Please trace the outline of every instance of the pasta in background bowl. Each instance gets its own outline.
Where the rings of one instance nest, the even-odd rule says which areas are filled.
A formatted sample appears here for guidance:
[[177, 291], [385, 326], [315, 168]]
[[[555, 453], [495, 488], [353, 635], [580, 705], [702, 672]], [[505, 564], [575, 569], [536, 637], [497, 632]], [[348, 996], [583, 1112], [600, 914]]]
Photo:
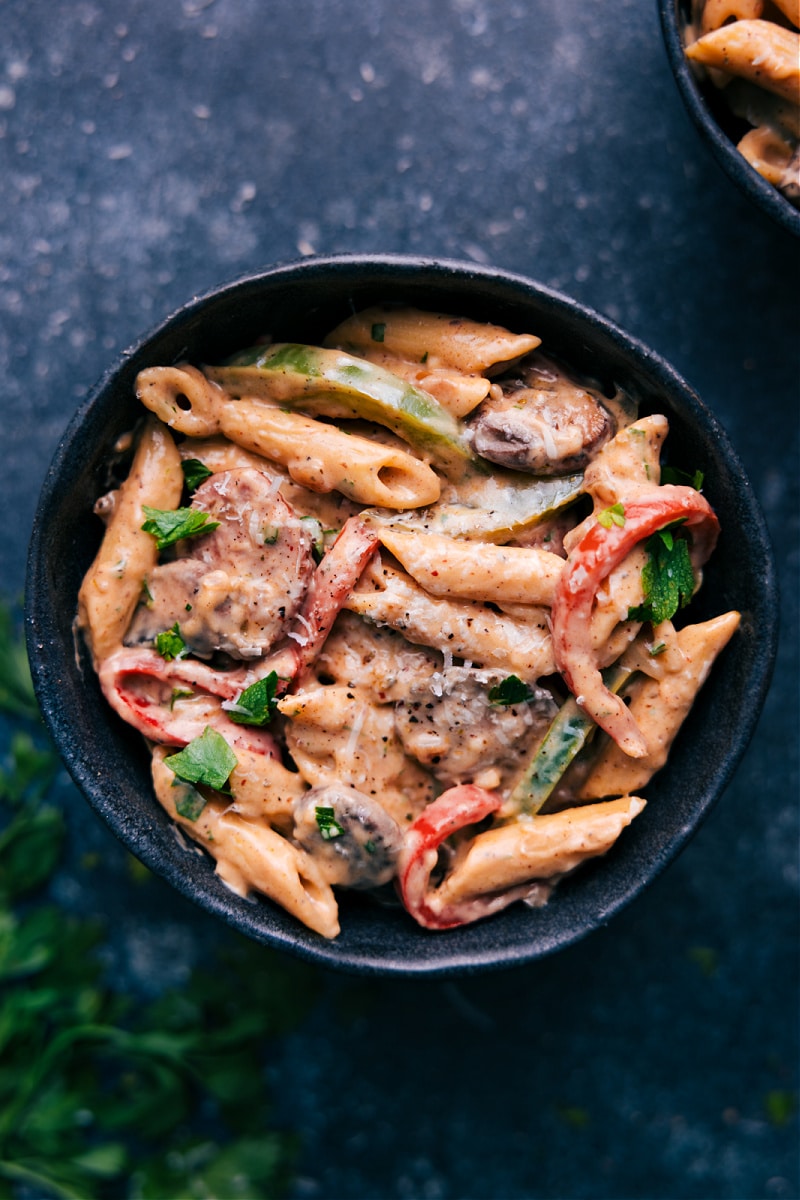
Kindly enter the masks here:
[[[682, 98], [691, 119], [725, 172], [760, 208], [790, 232], [800, 236], [800, 79], [798, 7], [794, 0], [724, 0], [659, 0], [659, 11], [668, 58]], [[765, 71], [774, 78], [765, 80]]]
[[[524, 278], [472, 265], [391, 257], [304, 260], [233, 283], [187, 305], [130, 351], [100, 383], [69, 425], [45, 482], [32, 538], [27, 589], [27, 630], [34, 679], [43, 712], [67, 766], [90, 802], [128, 848], [187, 897], [257, 940], [333, 965], [373, 973], [449, 973], [529, 961], [573, 942], [606, 921], [637, 894], [678, 853], [722, 791], [752, 733], [769, 678], [774, 651], [776, 597], [770, 550], [756, 501], [722, 429], [686, 384], [662, 360], [598, 315]], [[433, 933], [395, 904], [355, 890], [340, 891], [341, 933], [332, 941], [265, 899], [245, 899], [236, 877], [220, 878], [210, 857], [190, 847], [152, 795], [165, 759], [158, 750], [154, 768], [141, 731], [121, 721], [105, 702], [85, 640], [74, 638], [78, 595], [101, 544], [102, 527], [92, 509], [110, 485], [109, 462], [142, 413], [134, 392], [160, 387], [179, 363], [228, 364], [224, 386], [248, 395], [234, 375], [253, 366], [241, 352], [270, 334], [273, 355], [296, 371], [297, 361], [282, 346], [322, 347], [333, 329], [352, 347], [354, 314], [370, 313], [373, 359], [381, 360], [382, 323], [373, 316], [385, 304], [500, 326], [520, 338], [519, 355], [537, 342], [608, 399], [622, 395], [636, 399], [640, 421], [664, 414], [669, 424], [669, 462], [704, 474], [702, 504], [712, 506], [723, 528], [692, 606], [692, 622], [703, 622], [733, 609], [743, 617], [733, 643], [716, 662], [670, 752], [668, 764], [646, 785], [647, 806], [608, 852], [565, 877], [543, 908], [517, 904], [480, 922]], [[395, 508], [428, 510], [430, 480], [416, 472], [409, 483], [394, 433], [376, 439], [392, 462], [378, 477], [403, 493]], [[293, 840], [316, 852], [346, 822], [335, 796], [307, 818], [296, 803]], [[170, 393], [176, 404], [174, 429], [202, 413], [189, 375]], [[435, 429], [435, 449], [414, 459], [440, 461], [461, 452], [449, 426]], [[389, 522], [381, 535], [385, 549], [402, 560], [403, 538], [419, 536], [420, 530]], [[361, 532], [339, 549], [339, 569], [361, 572]], [[299, 688], [281, 703], [287, 724], [315, 700]], [[202, 623], [193, 635], [199, 659], [180, 657], [198, 676], [210, 651]], [[223, 648], [244, 662], [262, 652], [234, 634]], [[207, 513], [216, 518], [214, 474], [196, 490]], [[330, 615], [318, 592], [316, 610], [297, 596], [298, 620]], [[413, 707], [406, 693], [404, 746], [419, 754], [413, 728]], [[262, 621], [263, 646], [287, 644], [269, 626], [273, 604]], [[487, 689], [525, 672], [525, 662], [518, 671], [485, 672]], [[488, 421], [481, 432], [490, 453], [508, 454], [508, 445], [491, 449], [498, 430]], [[406, 895], [413, 893], [419, 858], [410, 857], [403, 882]], [[464, 649], [444, 662], [445, 672], [469, 670]], [[191, 574], [196, 565], [190, 553], [178, 559], [172, 576]], [[368, 852], [391, 847], [392, 835], [380, 827]], [[299, 736], [289, 747], [303, 769], [308, 744]], [[246, 756], [265, 734], [257, 729], [238, 743]], [[296, 540], [291, 559], [313, 571], [309, 555]], [[175, 711], [180, 715], [184, 690], [170, 676]], [[347, 505], [376, 505], [374, 497], [345, 495]], [[376, 601], [363, 592], [348, 620]], [[279, 579], [279, 561], [272, 558], [265, 587]], [[228, 716], [242, 698], [242, 688], [226, 698]], [[182, 431], [190, 440], [213, 432], [199, 426]], [[242, 488], [253, 485], [245, 469], [233, 472]], [[152, 412], [164, 403], [164, 391], [147, 400]], [[410, 505], [404, 488], [424, 488]], [[379, 626], [392, 623], [384, 608], [376, 615]], [[423, 413], [424, 437], [431, 438], [430, 415]], [[429, 787], [430, 777], [420, 766], [420, 788]], [[138, 641], [152, 643], [152, 630], [142, 629]], [[234, 403], [239, 421], [250, 401]], [[132, 668], [116, 659], [122, 681]], [[116, 649], [95, 647], [96, 661]], [[176, 498], [150, 511], [176, 508]], [[472, 807], [471, 821], [490, 815]], [[147, 604], [136, 619], [147, 624]], [[190, 738], [171, 742], [173, 752]], [[405, 767], [410, 789], [416, 776]], [[125, 654], [142, 654], [134, 643]]]

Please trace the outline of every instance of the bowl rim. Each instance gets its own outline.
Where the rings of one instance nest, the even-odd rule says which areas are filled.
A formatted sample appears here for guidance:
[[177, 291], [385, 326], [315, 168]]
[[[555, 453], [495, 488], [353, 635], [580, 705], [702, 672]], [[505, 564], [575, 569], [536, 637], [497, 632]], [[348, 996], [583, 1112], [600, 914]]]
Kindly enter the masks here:
[[[755, 494], [723, 427], [682, 376], [665, 359], [607, 317], [563, 293], [517, 273], [473, 262], [402, 254], [337, 254], [284, 261], [255, 273], [245, 274], [195, 295], [120, 353], [79, 405], [62, 434], [42, 485], [31, 536], [26, 577], [25, 630], [34, 688], [47, 726], [70, 774], [87, 801], [123, 845], [187, 899], [255, 940], [320, 965], [362, 975], [443, 977], [511, 967], [541, 959], [578, 942], [607, 923], [660, 875], [684, 848], [721, 797], [753, 735], [768, 691], [777, 648], [778, 602], [776, 567], [768, 529]], [[555, 309], [557, 321], [567, 313], [615, 344], [617, 350], [656, 377], [663, 387], [695, 405], [731, 463], [746, 496], [754, 537], [764, 550], [764, 596], [772, 619], [759, 640], [760, 673], [748, 695], [749, 706], [715, 780], [714, 792], [699, 806], [691, 821], [650, 861], [645, 877], [620, 888], [614, 900], [595, 911], [574, 930], [547, 943], [494, 947], [490, 936], [463, 954], [445, 937], [427, 934], [431, 941], [419, 953], [389, 962], [378, 947], [352, 954], [339, 939], [304, 939], [301, 925], [267, 930], [252, 916], [264, 902], [246, 903], [228, 893], [223, 899], [207, 890], [199, 894], [187, 871], [163, 865], [156, 846], [130, 836], [118, 806], [108, 794], [97, 796], [97, 777], [92, 765], [62, 736], [61, 717], [48, 693], [49, 673], [47, 647], [41, 631], [46, 627], [44, 532], [53, 504], [58, 502], [59, 479], [84, 421], [133, 358], [190, 316], [242, 289], [283, 280], [293, 283], [317, 276], [347, 274], [356, 270], [386, 273], [393, 287], [425, 271], [443, 286], [494, 280], [515, 293], [517, 303], [542, 302]], [[471, 928], [490, 927], [490, 921]]]
[[664, 42], [673, 76], [686, 109], [693, 123], [708, 145], [717, 162], [728, 176], [753, 202], [786, 231], [800, 238], [800, 208], [796, 208], [745, 159], [732, 139], [719, 124], [699, 82], [686, 59], [680, 25], [681, 0], [657, 0]]

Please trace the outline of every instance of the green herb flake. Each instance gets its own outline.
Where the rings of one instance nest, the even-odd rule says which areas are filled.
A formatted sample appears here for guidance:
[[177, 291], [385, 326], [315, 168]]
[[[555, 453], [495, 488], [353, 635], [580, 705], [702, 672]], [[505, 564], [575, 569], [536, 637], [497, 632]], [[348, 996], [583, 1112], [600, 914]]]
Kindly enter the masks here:
[[179, 794], [175, 800], [175, 809], [179, 815], [193, 822], [199, 818], [207, 804], [206, 798], [190, 784], [182, 783], [175, 779], [173, 786], [179, 789]]
[[175, 774], [178, 778], [188, 783], [204, 785], [218, 791], [224, 790], [230, 775], [238, 761], [233, 751], [223, 736], [207, 725], [202, 734], [195, 738], [182, 750], [165, 758], [164, 762]]
[[695, 582], [687, 540], [683, 537], [674, 535], [670, 529], [664, 529], [653, 535], [646, 543], [647, 560], [642, 570], [644, 604], [629, 608], [628, 620], [649, 621], [655, 625], [672, 618], [679, 609], [689, 603], [694, 592]]
[[148, 609], [153, 607], [154, 598], [150, 589], [147, 577], [144, 577], [142, 581], [141, 594], [142, 601]]
[[264, 543], [266, 545], [275, 545], [278, 541], [280, 534], [280, 526], [272, 525], [265, 525], [262, 530]]
[[600, 525], [608, 529], [615, 525], [622, 528], [625, 524], [625, 514], [622, 502], [617, 503], [603, 510], [597, 514], [597, 519]]
[[275, 714], [277, 687], [279, 679], [276, 672], [272, 671], [266, 676], [258, 680], [247, 688], [232, 702], [224, 702], [223, 706], [230, 719], [236, 723], [257, 726], [267, 725]]
[[141, 525], [142, 530], [153, 535], [156, 539], [157, 548], [160, 551], [183, 539], [210, 532], [218, 527], [219, 522], [209, 521], [207, 514], [191, 507], [179, 508], [175, 510], [160, 510], [144, 505], [143, 510], [148, 519]]
[[335, 811], [333, 807], [323, 807], [317, 806], [315, 810], [316, 821], [322, 838], [327, 841], [335, 839], [344, 835], [345, 831], [335, 818]]
[[174, 688], [172, 691], [170, 701], [170, 711], [172, 711], [176, 702], [181, 699], [192, 697], [194, 693], [191, 689], [181, 688]]
[[189, 492], [192, 492], [214, 473], [199, 459], [192, 458], [183, 461], [181, 465], [186, 486]]
[[386, 327], [385, 323], [374, 323], [371, 328], [371, 337], [374, 342], [383, 343], [385, 338], [385, 333]]
[[167, 661], [183, 658], [188, 654], [188, 649], [180, 631], [177, 621], [171, 628], [156, 635], [154, 642], [155, 648], [159, 655]]
[[659, 642], [661, 643], [654, 644], [648, 647], [648, 652], [651, 657], [656, 657], [665, 652], [666, 648], [666, 642]]
[[508, 706], [527, 702], [533, 698], [533, 694], [525, 683], [515, 675], [510, 675], [494, 686], [489, 689], [488, 696], [490, 703], [499, 706]]
[[704, 482], [704, 473], [698, 469], [691, 473], [675, 467], [667, 466], [663, 466], [661, 472], [661, 483], [679, 486], [687, 486], [701, 492]]

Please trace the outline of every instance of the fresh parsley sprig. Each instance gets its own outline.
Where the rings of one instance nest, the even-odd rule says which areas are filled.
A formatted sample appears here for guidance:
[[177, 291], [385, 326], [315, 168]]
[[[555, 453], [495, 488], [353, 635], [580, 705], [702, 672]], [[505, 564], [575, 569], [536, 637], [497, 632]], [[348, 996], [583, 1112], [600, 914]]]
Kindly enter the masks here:
[[236, 723], [255, 726], [264, 726], [272, 720], [276, 710], [276, 702], [279, 677], [275, 671], [271, 671], [268, 675], [258, 680], [242, 691], [235, 701], [231, 702], [224, 701], [222, 706], [230, 719]]
[[675, 525], [658, 531], [644, 543], [648, 557], [642, 570], [642, 579], [644, 598], [643, 604], [629, 608], [628, 620], [648, 621], [656, 625], [673, 617], [678, 610], [688, 604], [694, 592], [695, 579], [686, 538], [678, 533]]
[[214, 473], [199, 459], [193, 458], [182, 461], [181, 465], [187, 490], [192, 492]]
[[491, 704], [498, 706], [509, 706], [524, 703], [533, 699], [533, 693], [527, 685], [516, 675], [510, 675], [488, 690], [488, 698]]
[[161, 510], [143, 504], [143, 511], [148, 519], [141, 526], [142, 530], [153, 535], [156, 539], [157, 549], [161, 551], [181, 540], [210, 532], [218, 527], [219, 522], [209, 520], [207, 513], [188, 507], [183, 507], [173, 510]]
[[183, 658], [188, 654], [188, 648], [182, 636], [177, 621], [171, 628], [156, 635], [154, 642], [156, 651], [167, 661]]
[[188, 783], [204, 785], [218, 791], [225, 789], [231, 773], [238, 761], [235, 754], [224, 737], [210, 726], [206, 726], [202, 733], [180, 751], [165, 757], [164, 762], [175, 774], [177, 778]]
[[[295, 1027], [316, 996], [319, 981], [311, 968], [241, 940], [216, 954], [207, 972], [194, 971], [181, 987], [146, 1002], [111, 989], [103, 976], [109, 950], [101, 923], [67, 914], [63, 905], [47, 904], [42, 893], [58, 871], [65, 835], [64, 811], [45, 800], [59, 761], [40, 724], [29, 676], [23, 674], [5, 709], [16, 725], [0, 768], [0, 1198], [21, 1195], [60, 1200], [153, 1200], [181, 1196], [272, 1198], [285, 1192], [297, 1143], [291, 1134], [270, 1128], [270, 1100], [262, 1067], [273, 1038]], [[0, 606], [0, 655], [4, 664], [25, 654], [6, 612]], [[235, 1000], [247, 993], [246, 1006]]]

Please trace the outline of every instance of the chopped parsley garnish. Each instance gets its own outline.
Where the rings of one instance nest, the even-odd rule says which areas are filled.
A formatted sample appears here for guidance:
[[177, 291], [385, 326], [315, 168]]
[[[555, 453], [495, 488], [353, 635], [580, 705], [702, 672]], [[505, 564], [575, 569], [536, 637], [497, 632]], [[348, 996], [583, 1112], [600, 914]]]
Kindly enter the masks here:
[[164, 762], [175, 774], [179, 779], [192, 784], [202, 784], [218, 791], [224, 790], [230, 775], [238, 761], [233, 751], [223, 736], [207, 725], [202, 734], [193, 740], [182, 750], [165, 758]]
[[142, 586], [141, 593], [142, 601], [148, 608], [152, 607], [154, 600], [152, 593], [150, 589], [147, 577], [144, 577], [142, 581]]
[[344, 835], [345, 831], [335, 818], [335, 811], [333, 807], [318, 807], [315, 808], [316, 822], [323, 840], [332, 840]]
[[526, 702], [533, 698], [533, 694], [525, 683], [515, 675], [510, 675], [494, 686], [489, 689], [488, 696], [490, 703], [500, 706], [508, 706]]
[[186, 486], [189, 492], [192, 492], [214, 473], [203, 463], [198, 459], [186, 459], [181, 464]]
[[675, 485], [691, 487], [698, 491], [702, 490], [704, 479], [704, 473], [700, 470], [690, 473], [674, 467], [664, 466], [661, 471], [661, 483]]
[[207, 803], [207, 799], [190, 784], [180, 782], [176, 779], [173, 785], [179, 789], [179, 794], [175, 801], [175, 808], [178, 814], [188, 820], [196, 821], [202, 813]]
[[371, 337], [374, 342], [380, 343], [384, 343], [386, 325], [383, 323], [374, 323], [371, 328]]
[[186, 698], [191, 698], [194, 694], [191, 689], [183, 688], [173, 688], [170, 700], [170, 711], [174, 711], [174, 705], [178, 700]]
[[667, 527], [654, 534], [645, 544], [648, 557], [642, 571], [644, 604], [629, 609], [628, 619], [648, 621], [655, 625], [672, 618], [679, 609], [689, 603], [694, 591], [695, 581], [686, 537], [673, 535], [673, 528]]
[[180, 631], [177, 621], [171, 628], [156, 635], [154, 641], [156, 652], [168, 661], [187, 656], [188, 649]]
[[319, 520], [315, 517], [309, 515], [300, 517], [300, 520], [308, 524], [313, 539], [312, 548], [312, 554], [318, 564], [324, 556], [326, 549], [326, 540], [334, 535], [338, 535], [340, 529], [332, 528], [324, 528]]
[[280, 535], [280, 526], [274, 525], [265, 525], [262, 530], [264, 543], [266, 545], [273, 545], [277, 543]]
[[256, 681], [242, 692], [234, 702], [224, 702], [223, 707], [232, 721], [242, 724], [258, 726], [267, 725], [274, 715], [278, 680], [277, 672], [273, 671], [266, 676]]
[[158, 551], [162, 550], [185, 538], [207, 533], [218, 527], [219, 522], [209, 521], [207, 514], [191, 507], [179, 508], [175, 510], [160, 510], [144, 505], [143, 510], [148, 519], [141, 525], [142, 530], [153, 535], [156, 539]]
[[617, 503], [605, 509], [598, 513], [597, 518], [598, 522], [605, 528], [610, 529], [614, 524], [622, 528], [625, 524], [625, 514], [622, 502]]

